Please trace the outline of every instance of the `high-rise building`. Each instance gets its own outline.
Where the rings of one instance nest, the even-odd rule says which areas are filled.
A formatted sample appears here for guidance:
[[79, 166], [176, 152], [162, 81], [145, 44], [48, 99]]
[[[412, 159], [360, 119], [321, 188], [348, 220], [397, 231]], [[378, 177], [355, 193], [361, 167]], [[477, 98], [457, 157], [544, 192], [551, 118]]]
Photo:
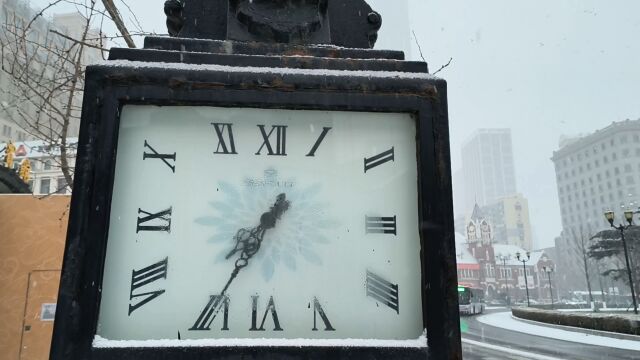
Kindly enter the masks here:
[[[82, 39], [87, 22], [86, 18], [79, 12], [57, 15], [50, 19], [43, 16], [37, 16], [38, 11], [30, 7], [29, 2], [22, 0], [0, 0], [0, 23], [3, 29], [0, 35], [2, 69], [0, 71], [0, 142], [32, 140], [36, 139], [54, 142], [56, 135], [61, 132], [60, 120], [49, 114], [45, 99], [53, 98], [51, 107], [67, 109], [66, 90], [69, 86], [60, 86], [62, 77], [66, 75], [71, 76], [75, 71], [72, 55], [62, 59], [63, 54], [73, 54], [74, 42], [70, 39]], [[95, 46], [84, 46], [82, 54], [81, 67], [102, 59], [102, 52], [99, 48], [104, 47], [101, 34], [98, 30], [90, 29], [87, 33], [85, 42]], [[82, 90], [77, 90], [72, 99], [72, 112], [66, 125], [66, 137], [77, 136], [79, 131], [79, 111], [82, 99]], [[9, 73], [13, 69], [24, 77], [27, 72], [30, 80], [28, 85], [18, 85]], [[27, 33], [28, 40], [26, 48], [17, 45], [27, 24], [31, 24]], [[38, 59], [28, 63], [24, 58]], [[18, 46], [24, 53], [15, 51]]]
[[500, 198], [516, 194], [515, 170], [510, 129], [479, 129], [462, 145], [462, 173], [464, 184], [465, 210], [469, 211], [477, 204], [482, 207], [497, 202]]
[[[609, 209], [618, 210], [619, 217], [621, 207], [637, 206], [637, 201], [640, 197], [640, 119], [615, 122], [604, 128], [586, 136], [562, 139], [558, 150], [554, 152], [551, 159], [555, 165], [556, 178], [562, 224], [562, 233], [556, 244], [557, 250], [563, 259], [558, 270], [565, 279], [567, 286], [577, 286], [581, 291], [586, 288], [584, 272], [584, 259], [583, 254], [590, 238], [595, 232], [609, 227], [602, 213]], [[597, 275], [597, 270], [593, 267], [592, 276]]]

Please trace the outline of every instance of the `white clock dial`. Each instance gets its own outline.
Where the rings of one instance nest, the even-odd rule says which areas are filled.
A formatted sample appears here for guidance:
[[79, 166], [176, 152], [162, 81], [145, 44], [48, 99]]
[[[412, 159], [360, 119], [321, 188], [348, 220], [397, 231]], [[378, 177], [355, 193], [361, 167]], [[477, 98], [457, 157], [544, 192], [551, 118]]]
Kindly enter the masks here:
[[285, 338], [307, 338], [416, 339], [423, 331], [415, 121], [410, 114], [238, 108], [128, 105], [122, 108], [108, 239], [97, 335], [107, 339]]

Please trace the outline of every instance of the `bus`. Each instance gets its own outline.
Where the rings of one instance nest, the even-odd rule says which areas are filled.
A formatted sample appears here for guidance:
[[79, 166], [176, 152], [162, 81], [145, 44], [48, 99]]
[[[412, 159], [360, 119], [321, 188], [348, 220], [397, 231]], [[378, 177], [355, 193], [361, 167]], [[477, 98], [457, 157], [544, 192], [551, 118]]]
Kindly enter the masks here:
[[458, 289], [459, 310], [460, 314], [472, 315], [477, 314], [481, 314], [484, 310], [485, 307], [484, 302], [484, 291], [479, 288], [474, 288], [470, 286], [459, 284], [457, 289]]

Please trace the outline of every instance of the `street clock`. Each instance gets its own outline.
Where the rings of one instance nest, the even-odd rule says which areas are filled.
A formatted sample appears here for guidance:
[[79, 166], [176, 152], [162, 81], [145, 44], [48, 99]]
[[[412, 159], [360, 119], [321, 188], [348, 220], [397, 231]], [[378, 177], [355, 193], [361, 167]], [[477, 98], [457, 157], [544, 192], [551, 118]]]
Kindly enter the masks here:
[[[73, 194], [50, 359], [144, 359], [457, 359], [461, 357], [451, 189], [446, 82], [428, 74], [427, 63], [405, 61], [402, 52], [338, 47], [216, 40], [223, 30], [207, 39], [146, 37], [144, 49], [112, 49], [107, 62], [87, 67]], [[319, 3], [323, 24], [330, 24], [324, 16], [332, 13], [331, 31], [317, 35], [337, 37], [349, 45], [373, 44], [381, 17], [361, 1], [323, 1], [278, 2], [276, 11], [288, 29], [289, 16], [279, 10], [307, 16], [304, 7]], [[183, 15], [208, 14], [226, 1], [191, 2], [167, 1], [165, 6], [173, 32], [199, 31], [212, 25]], [[250, 11], [270, 10], [272, 1], [240, 2]], [[252, 28], [252, 38], [271, 41], [274, 33], [267, 28]], [[228, 30], [237, 33], [243, 29], [230, 12]], [[296, 41], [315, 35], [302, 32], [291, 38]]]

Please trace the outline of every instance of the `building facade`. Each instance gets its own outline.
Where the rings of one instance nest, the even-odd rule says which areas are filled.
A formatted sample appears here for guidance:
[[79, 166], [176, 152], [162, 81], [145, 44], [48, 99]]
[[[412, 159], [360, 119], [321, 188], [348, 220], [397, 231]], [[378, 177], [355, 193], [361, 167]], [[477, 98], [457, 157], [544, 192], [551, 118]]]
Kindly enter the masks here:
[[462, 173], [464, 185], [465, 209], [472, 209], [476, 203], [482, 206], [492, 204], [503, 197], [516, 194], [515, 169], [510, 129], [479, 129], [462, 145]]
[[488, 300], [501, 300], [507, 303], [525, 302], [528, 294], [530, 299], [550, 302], [552, 292], [557, 299], [556, 285], [548, 281], [547, 271], [552, 271], [555, 279], [555, 264], [544, 251], [529, 251], [516, 245], [494, 243], [493, 224], [484, 216], [480, 207], [476, 205], [473, 214], [468, 222], [465, 235], [456, 234], [456, 243], [457, 266], [459, 283], [472, 286], [483, 290]]
[[[562, 232], [556, 244], [557, 252], [563, 259], [559, 270], [567, 290], [586, 290], [586, 285], [584, 252], [588, 250], [589, 238], [597, 232], [609, 227], [603, 215], [606, 210], [617, 210], [617, 216], [621, 216], [621, 209], [631, 207], [636, 209], [640, 198], [640, 119], [616, 122], [589, 135], [562, 140], [558, 150], [554, 152], [551, 159], [555, 166], [556, 178], [562, 225]], [[587, 269], [591, 276], [592, 287], [596, 286], [599, 272], [596, 264], [587, 258]]]

